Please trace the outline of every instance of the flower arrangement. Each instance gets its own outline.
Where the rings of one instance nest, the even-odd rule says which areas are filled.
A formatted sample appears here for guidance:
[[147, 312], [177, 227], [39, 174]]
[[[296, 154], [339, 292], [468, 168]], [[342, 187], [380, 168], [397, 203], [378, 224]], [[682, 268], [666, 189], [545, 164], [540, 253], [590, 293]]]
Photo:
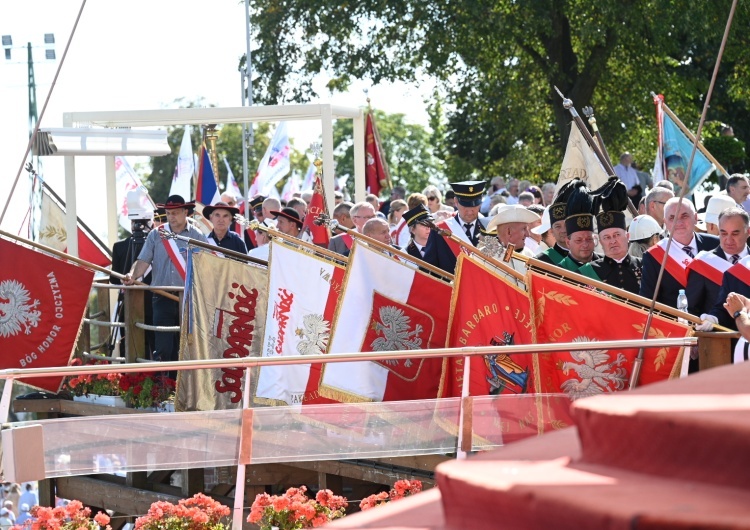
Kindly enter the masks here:
[[396, 501], [415, 494], [422, 491], [422, 483], [418, 480], [400, 480], [395, 482], [393, 488], [388, 492], [382, 492], [371, 495], [360, 502], [360, 509], [364, 511], [374, 507], [383, 505], [389, 502]]
[[100, 511], [92, 520], [90, 507], [84, 508], [80, 501], [74, 500], [65, 505], [53, 508], [38, 506], [33, 507], [30, 512], [33, 518], [28, 519], [21, 525], [16, 525], [13, 529], [50, 530], [111, 530], [109, 516]]
[[136, 519], [135, 530], [228, 530], [231, 526], [231, 520], [222, 521], [231, 514], [230, 509], [202, 493], [199, 493], [188, 499], [180, 500], [177, 505], [162, 501], [153, 503], [145, 516]]
[[[94, 394], [106, 396], [116, 396], [120, 395], [120, 381], [121, 375], [118, 373], [97, 374], [81, 375], [68, 378], [64, 383], [63, 388], [70, 391], [74, 396], [87, 396], [90, 394]], [[71, 366], [78, 366], [82, 365], [81, 360], [76, 358], [71, 362]], [[93, 365], [100, 364], [109, 364], [108, 362], [98, 361], [91, 361], [87, 364]]]
[[164, 401], [168, 400], [173, 394], [176, 386], [174, 379], [161, 375], [153, 375], [146, 373], [126, 373], [121, 376], [119, 380], [119, 393], [127, 405], [134, 408], [147, 408], [160, 405]]
[[262, 530], [270, 530], [275, 527], [281, 530], [292, 530], [322, 526], [328, 522], [344, 516], [348, 503], [345, 497], [335, 495], [329, 490], [319, 490], [314, 500], [307, 497], [305, 485], [298, 488], [290, 488], [283, 495], [271, 496], [265, 493], [257, 495], [252, 505], [250, 514], [247, 518], [247, 522], [258, 524]]

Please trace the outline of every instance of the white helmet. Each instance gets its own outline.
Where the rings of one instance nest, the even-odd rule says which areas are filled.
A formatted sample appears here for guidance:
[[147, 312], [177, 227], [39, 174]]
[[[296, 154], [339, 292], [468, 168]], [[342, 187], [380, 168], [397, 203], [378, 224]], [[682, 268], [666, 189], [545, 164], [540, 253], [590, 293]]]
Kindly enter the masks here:
[[640, 215], [633, 218], [628, 230], [629, 235], [629, 239], [631, 242], [643, 240], [646, 240], [657, 234], [662, 234], [662, 229], [654, 218], [648, 215]]

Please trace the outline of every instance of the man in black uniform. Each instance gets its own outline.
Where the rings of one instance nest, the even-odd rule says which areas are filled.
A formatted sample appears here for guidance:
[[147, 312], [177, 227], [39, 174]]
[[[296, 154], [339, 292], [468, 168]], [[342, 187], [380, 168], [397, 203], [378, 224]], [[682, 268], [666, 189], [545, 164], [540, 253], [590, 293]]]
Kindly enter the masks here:
[[639, 294], [642, 263], [640, 258], [631, 257], [628, 253], [629, 241], [625, 218], [623, 211], [612, 210], [600, 212], [596, 217], [600, 243], [604, 252], [604, 256], [592, 262], [591, 266], [602, 282], [635, 294]]

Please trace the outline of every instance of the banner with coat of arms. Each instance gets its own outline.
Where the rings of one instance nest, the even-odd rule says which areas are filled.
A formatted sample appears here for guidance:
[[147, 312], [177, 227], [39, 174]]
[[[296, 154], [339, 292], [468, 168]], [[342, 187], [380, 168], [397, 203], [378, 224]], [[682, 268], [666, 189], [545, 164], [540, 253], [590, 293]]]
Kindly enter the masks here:
[[[268, 301], [262, 357], [312, 355], [327, 354], [333, 317], [345, 275], [345, 268], [339, 264], [273, 239], [270, 244]], [[331, 402], [318, 394], [321, 369], [321, 364], [299, 364], [286, 366], [264, 366], [260, 370], [254, 402], [276, 405], [294, 405]]]
[[[14, 243], [0, 239], [0, 352], [0, 369], [36, 368], [66, 366], [70, 359], [81, 325], [94, 275], [91, 271]], [[58, 392], [62, 377], [46, 377], [24, 380], [28, 384], [53, 392]]]
[[[336, 314], [329, 353], [346, 353], [441, 348], [445, 345], [452, 289], [450, 285], [411, 267], [393, 257], [355, 241], [350, 256], [342, 295]], [[401, 359], [387, 361], [327, 364], [324, 368], [320, 386], [321, 396], [344, 402], [383, 401], [436, 398], [442, 371], [442, 359]]]
[[[642, 340], [647, 316], [646, 310], [618, 301], [603, 293], [568, 283], [531, 271], [528, 277], [531, 285], [530, 295], [533, 302], [536, 342], [541, 343], [617, 340]], [[535, 385], [539, 392], [564, 392], [574, 399], [626, 389], [638, 349], [621, 348], [616, 350], [594, 350], [539, 354], [535, 374]], [[640, 375], [640, 385], [665, 380], [679, 374], [682, 347], [647, 349]], [[648, 339], [691, 336], [690, 327], [654, 314]]]
[[[198, 360], [226, 358], [260, 357], [268, 296], [266, 268], [244, 263], [195, 249], [189, 249], [186, 291], [181, 333], [180, 360]], [[179, 371], [175, 405], [177, 410], [187, 411], [198, 410], [214, 410], [240, 408], [242, 404], [246, 369], [236, 368], [199, 369]]]

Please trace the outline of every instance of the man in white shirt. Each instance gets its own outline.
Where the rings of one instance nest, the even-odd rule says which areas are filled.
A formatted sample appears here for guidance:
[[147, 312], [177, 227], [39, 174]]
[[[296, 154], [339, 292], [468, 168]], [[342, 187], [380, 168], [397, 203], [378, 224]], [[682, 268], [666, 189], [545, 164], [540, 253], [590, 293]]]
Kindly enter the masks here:
[[626, 186], [629, 196], [636, 205], [640, 201], [640, 197], [644, 191], [640, 185], [640, 180], [637, 171], [632, 166], [632, 155], [627, 152], [620, 154], [620, 163], [614, 167], [615, 173]]

